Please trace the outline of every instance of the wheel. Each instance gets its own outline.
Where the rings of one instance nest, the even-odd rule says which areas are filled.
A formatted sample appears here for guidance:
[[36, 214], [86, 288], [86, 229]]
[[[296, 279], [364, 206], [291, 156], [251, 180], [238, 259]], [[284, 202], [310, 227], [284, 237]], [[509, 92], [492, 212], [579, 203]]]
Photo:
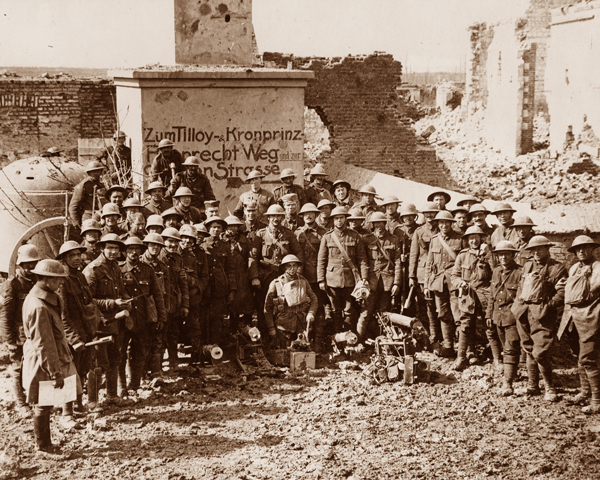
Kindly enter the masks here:
[[65, 233], [64, 229], [65, 217], [53, 217], [42, 221], [34, 225], [24, 232], [16, 242], [11, 253], [9, 263], [9, 276], [15, 275], [17, 257], [19, 247], [27, 243], [36, 245], [42, 258], [54, 258], [58, 255], [60, 247], [64, 242]]

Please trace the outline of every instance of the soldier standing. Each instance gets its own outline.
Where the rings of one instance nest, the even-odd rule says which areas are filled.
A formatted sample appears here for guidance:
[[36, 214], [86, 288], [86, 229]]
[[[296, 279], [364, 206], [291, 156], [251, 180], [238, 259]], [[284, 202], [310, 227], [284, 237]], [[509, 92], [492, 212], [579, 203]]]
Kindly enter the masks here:
[[573, 399], [573, 403], [583, 403], [591, 396], [591, 405], [582, 407], [582, 412], [588, 414], [595, 414], [600, 413], [600, 371], [598, 361], [600, 350], [600, 297], [598, 293], [600, 289], [600, 262], [594, 259], [593, 252], [600, 245], [586, 235], [576, 237], [568, 251], [576, 255], [578, 261], [570, 268], [565, 290], [565, 308], [558, 333], [559, 341], [564, 331], [570, 332], [573, 339], [576, 343], [573, 349], [578, 355], [578, 366], [580, 381], [580, 393]]
[[303, 254], [304, 259], [303, 274], [304, 278], [308, 281], [312, 290], [317, 297], [318, 305], [315, 322], [312, 329], [314, 340], [314, 351], [321, 354], [323, 347], [325, 325], [331, 322], [331, 307], [326, 293], [319, 288], [317, 278], [317, 272], [318, 254], [321, 242], [326, 230], [318, 226], [316, 222], [316, 218], [320, 211], [314, 204], [306, 203], [300, 211], [300, 215], [303, 217], [305, 224], [296, 230], [295, 234]]
[[320, 213], [317, 217], [316, 221], [317, 225], [327, 231], [333, 228], [333, 222], [331, 218], [331, 210], [336, 206], [332, 201], [327, 199], [323, 199], [318, 202], [317, 207]]
[[358, 233], [362, 238], [372, 233], [364, 227], [365, 221], [365, 217], [362, 213], [360, 209], [354, 208], [348, 211], [349, 215], [347, 218], [347, 224], [348, 228]]
[[510, 228], [514, 229], [517, 239], [514, 244], [519, 251], [515, 257], [515, 261], [522, 266], [532, 257], [532, 251], [525, 248], [531, 239], [535, 235], [533, 228], [536, 226], [530, 217], [526, 216], [516, 217]]
[[307, 202], [305, 200], [304, 189], [300, 186], [293, 183], [296, 177], [296, 175], [291, 168], [286, 168], [281, 172], [280, 177], [282, 184], [274, 189], [273, 193], [274, 197], [274, 203], [279, 203], [282, 207], [282, 197], [290, 193], [295, 193], [298, 197], [300, 206]]
[[331, 187], [330, 190], [333, 196], [333, 201], [335, 206], [339, 206], [346, 207], [348, 210], [350, 207], [350, 197], [351, 187], [350, 183], [344, 180], [336, 180]]
[[95, 202], [95, 209], [100, 209], [101, 205], [94, 198], [96, 191], [104, 187], [101, 181], [101, 177], [105, 167], [99, 161], [90, 161], [85, 169], [87, 176], [74, 188], [73, 195], [69, 204], [69, 215], [74, 225], [81, 227], [83, 220], [92, 218], [92, 211]]
[[124, 244], [116, 234], [105, 234], [99, 242], [102, 251], [99, 257], [86, 266], [83, 272], [93, 297], [104, 318], [104, 322], [99, 324], [99, 333], [113, 336], [114, 342], [109, 344], [102, 345], [97, 349], [99, 364], [104, 367], [106, 376], [106, 404], [120, 404], [117, 394], [118, 371], [122, 353], [121, 349], [126, 323], [124, 319], [128, 317], [129, 304], [128, 297], [124, 287], [122, 273], [117, 261], [124, 249]]
[[372, 214], [377, 211], [381, 212], [383, 209], [376, 203], [375, 198], [377, 194], [376, 190], [373, 186], [369, 185], [365, 185], [357, 192], [361, 195], [361, 199], [352, 206], [352, 210], [358, 209], [365, 218], [366, 222], [369, 222], [369, 219]]
[[316, 206], [321, 200], [325, 199], [331, 201], [332, 199], [332, 195], [325, 187], [324, 181], [327, 175], [322, 164], [318, 163], [310, 171], [309, 178], [310, 176], [311, 181], [305, 192], [306, 201]]
[[156, 233], [160, 235], [164, 229], [164, 225], [163, 218], [159, 215], [150, 215], [146, 222], [146, 231], [149, 235], [149, 233]]
[[491, 236], [491, 243], [492, 247], [495, 247], [499, 241], [506, 240], [515, 243], [519, 240], [518, 239], [516, 232], [511, 226], [514, 222], [513, 215], [515, 211], [509, 203], [499, 203], [494, 210], [493, 213], [497, 218], [500, 224], [494, 231]]
[[288, 348], [297, 335], [307, 330], [307, 325], [314, 321], [316, 311], [318, 305], [317, 298], [306, 279], [299, 274], [300, 260], [294, 255], [287, 255], [282, 259], [281, 266], [284, 271], [283, 275], [279, 276], [270, 283], [266, 296], [264, 309], [266, 321], [272, 346], [281, 349]]
[[186, 187], [192, 193], [191, 198], [191, 205], [201, 211], [206, 200], [216, 200], [210, 181], [201, 171], [201, 164], [199, 159], [194, 156], [189, 156], [183, 164], [184, 172], [177, 173], [173, 179], [171, 179], [169, 187], [166, 193], [166, 197], [174, 196], [182, 187]]
[[96, 220], [90, 219], [88, 220], [84, 220], [82, 224], [81, 234], [83, 237], [83, 241], [82, 246], [86, 249], [82, 254], [82, 266], [85, 267], [100, 255], [101, 249], [98, 243], [102, 229], [99, 223]]
[[446, 210], [446, 205], [450, 203], [451, 197], [449, 193], [444, 191], [435, 191], [428, 196], [427, 201], [435, 204], [437, 208], [441, 211]]
[[123, 131], [117, 131], [113, 136], [115, 144], [106, 148], [97, 156], [97, 160], [105, 165], [109, 172], [111, 180], [119, 182], [129, 183], [131, 180], [132, 168], [131, 149], [125, 145], [126, 135]]
[[259, 210], [257, 202], [250, 201], [249, 203], [244, 205], [244, 218], [245, 222], [243, 226], [245, 234], [252, 243], [255, 237], [255, 234], [262, 229], [268, 226], [260, 220], [259, 216]]
[[171, 164], [174, 164], [174, 170], [175, 174], [183, 170], [183, 159], [181, 153], [177, 150], [174, 149], [174, 143], [168, 139], [162, 139], [158, 145], [158, 153], [153, 160], [151, 166], [151, 181], [153, 182], [159, 180], [161, 181], [163, 185], [169, 185], [173, 176], [171, 170]]
[[148, 210], [150, 214], [159, 215], [164, 211], [172, 207], [171, 201], [165, 200], [164, 195], [166, 191], [166, 188], [161, 181], [150, 182], [150, 184], [145, 192], [150, 196], [142, 201], [144, 208]]
[[[166, 323], [166, 313], [163, 294], [153, 267], [139, 260], [147, 246], [137, 237], [130, 237], [125, 242], [125, 261], [121, 267], [126, 294], [131, 298], [131, 314], [132, 326], [124, 331], [122, 347], [122, 357], [119, 367], [119, 385], [121, 392], [121, 396], [128, 396], [128, 391], [138, 391], [145, 370], [151, 333], [155, 323]], [[129, 385], [125, 376], [126, 365], [129, 359]]]
[[300, 210], [298, 197], [296, 194], [292, 193], [284, 195], [281, 199], [284, 208], [285, 216], [282, 222], [282, 226], [289, 229], [293, 232], [295, 232], [297, 228], [302, 227], [304, 224], [302, 217], [298, 214], [299, 208]]
[[510, 310], [516, 298], [516, 294], [522, 271], [520, 266], [514, 260], [517, 250], [513, 244], [507, 241], [500, 241], [493, 252], [499, 258], [499, 265], [494, 268], [489, 293], [485, 317], [488, 328], [496, 327], [500, 341], [503, 347], [503, 364], [504, 378], [501, 394], [508, 397], [514, 393], [512, 385], [517, 375], [521, 345], [515, 317]]
[[441, 328], [443, 347], [440, 352], [441, 356], [452, 356], [454, 352], [454, 322], [461, 318], [458, 309], [458, 298], [455, 294], [457, 287], [452, 284], [450, 276], [457, 256], [461, 249], [461, 236], [451, 228], [454, 220], [450, 212], [444, 210], [437, 213], [434, 220], [440, 232], [433, 236], [430, 243], [427, 261], [425, 267], [425, 274], [426, 280], [424, 293], [426, 297], [433, 295], [435, 301], [437, 320]]
[[533, 250], [533, 258], [524, 265], [516, 299], [511, 309], [517, 321], [517, 326], [522, 346], [527, 353], [528, 386], [526, 391], [527, 395], [539, 395], [539, 373], [541, 372], [545, 385], [545, 400], [552, 402], [558, 399], [554, 388], [551, 362], [549, 351], [552, 345], [557, 326], [557, 315], [564, 302], [565, 287], [567, 272], [563, 265], [550, 257], [549, 251], [552, 244], [545, 236], [537, 235], [532, 238], [526, 248]]
[[251, 188], [250, 191], [245, 192], [240, 195], [238, 203], [233, 212], [234, 215], [243, 220], [244, 210], [244, 206], [251, 203], [256, 204], [257, 210], [257, 218], [260, 220], [269, 207], [274, 203], [274, 195], [260, 186], [264, 177], [258, 170], [252, 170], [248, 176], [246, 183], [250, 184]]
[[182, 214], [175, 208], [171, 208], [164, 211], [161, 215], [163, 220], [164, 228], [173, 228], [178, 230], [182, 224], [183, 218]]
[[120, 236], [126, 233], [126, 231], [120, 227], [119, 220], [121, 216], [119, 208], [116, 204], [112, 203], [106, 203], [102, 208], [101, 217], [105, 225], [101, 232], [103, 236], [109, 234], [114, 234]]
[[175, 210], [181, 215], [183, 224], [193, 225], [201, 222], [205, 219], [201, 212], [197, 207], [193, 206], [193, 202], [194, 194], [188, 187], [180, 187], [173, 196]]
[[395, 235], [396, 230], [401, 228], [403, 224], [402, 220], [398, 211], [398, 207], [401, 201], [395, 196], [391, 195], [392, 196], [386, 196], [383, 200], [381, 207], [385, 213], [387, 221], [386, 229], [391, 233]]
[[369, 264], [369, 284], [372, 292], [367, 299], [365, 304], [361, 309], [357, 327], [358, 340], [362, 343], [368, 337], [373, 338], [378, 335], [377, 323], [373, 321], [373, 313], [375, 309], [379, 311], [387, 311], [391, 309], [392, 299], [399, 294], [402, 280], [401, 247], [400, 240], [386, 230], [387, 219], [385, 214], [375, 211], [371, 216], [370, 222], [374, 231], [363, 238], [366, 249], [367, 257]]
[[35, 278], [31, 273], [41, 258], [36, 246], [27, 244], [19, 247], [17, 259], [16, 275], [6, 280], [0, 288], [0, 330], [3, 342], [7, 343], [11, 363], [12, 391], [16, 401], [17, 410], [21, 418], [28, 418], [31, 414], [31, 410], [27, 403], [23, 389], [22, 376], [23, 345], [25, 341], [22, 312], [23, 302], [35, 283]]
[[327, 293], [332, 307], [332, 315], [336, 332], [341, 331], [343, 323], [351, 328], [352, 291], [358, 282], [368, 283], [369, 269], [369, 264], [367, 260], [363, 241], [358, 233], [348, 228], [346, 224], [349, 213], [345, 207], [336, 207], [332, 212], [334, 227], [323, 236], [318, 254], [317, 277], [319, 288]]

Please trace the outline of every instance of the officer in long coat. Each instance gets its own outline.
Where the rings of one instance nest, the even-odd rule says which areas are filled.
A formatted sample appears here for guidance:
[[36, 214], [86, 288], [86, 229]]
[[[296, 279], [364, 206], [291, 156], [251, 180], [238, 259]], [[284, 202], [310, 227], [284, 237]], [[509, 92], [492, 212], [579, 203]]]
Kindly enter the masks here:
[[334, 227], [323, 236], [319, 250], [317, 268], [317, 279], [320, 289], [326, 292], [332, 306], [332, 314], [335, 332], [341, 331], [344, 323], [346, 327], [352, 328], [351, 321], [352, 293], [358, 281], [368, 284], [369, 270], [369, 265], [366, 255], [364, 244], [360, 235], [346, 226], [347, 218], [350, 214], [345, 207], [336, 207], [332, 212]]
[[563, 306], [566, 280], [568, 274], [564, 266], [559, 262], [551, 258], [549, 252], [552, 244], [545, 236], [537, 235], [532, 238], [526, 248], [533, 250], [533, 258], [523, 266], [523, 271], [516, 298], [511, 310], [517, 321], [517, 326], [522, 346], [527, 353], [528, 384], [527, 389], [527, 395], [540, 395], [539, 372], [542, 376], [545, 384], [545, 400], [553, 402], [558, 399], [554, 388], [551, 361], [549, 350], [553, 343], [558, 325], [558, 313]]

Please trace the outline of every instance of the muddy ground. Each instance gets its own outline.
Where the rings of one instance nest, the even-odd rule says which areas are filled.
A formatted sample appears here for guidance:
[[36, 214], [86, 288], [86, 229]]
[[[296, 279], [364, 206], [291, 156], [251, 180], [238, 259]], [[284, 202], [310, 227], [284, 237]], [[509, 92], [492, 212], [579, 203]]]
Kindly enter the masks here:
[[[4, 477], [42, 479], [154, 479], [317, 479], [492, 478], [515, 479], [525, 478], [600, 479], [600, 416], [584, 416], [578, 406], [570, 405], [564, 397], [576, 393], [577, 381], [572, 361], [562, 362], [555, 368], [561, 401], [555, 404], [545, 403], [541, 397], [498, 397], [499, 381], [489, 363], [458, 373], [451, 371], [451, 360], [440, 359], [426, 352], [420, 358], [431, 362], [431, 381], [408, 386], [401, 383], [374, 385], [366, 379], [356, 361], [333, 363], [320, 356], [316, 370], [298, 374], [283, 372], [271, 377], [242, 376], [229, 364], [199, 372], [185, 371], [139, 390], [129, 406], [107, 409], [102, 416], [81, 418], [81, 429], [68, 434], [60, 430], [53, 418], [53, 439], [66, 452], [63, 460], [41, 458], [34, 449], [31, 420], [18, 420], [7, 387], [7, 369], [2, 365], [0, 445], [4, 451]], [[525, 387], [526, 378], [520, 374], [516, 387]]]

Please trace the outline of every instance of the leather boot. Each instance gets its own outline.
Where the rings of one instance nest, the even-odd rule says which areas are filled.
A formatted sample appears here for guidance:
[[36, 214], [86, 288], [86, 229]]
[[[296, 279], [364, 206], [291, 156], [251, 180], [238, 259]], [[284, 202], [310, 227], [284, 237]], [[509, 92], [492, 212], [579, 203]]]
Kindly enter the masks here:
[[466, 355], [468, 340], [468, 332], [461, 330], [459, 332], [459, 338], [457, 352], [457, 356], [453, 366], [454, 371], [461, 371], [469, 365]]
[[179, 362], [177, 350], [175, 347], [175, 349], [169, 348], [168, 351], [169, 367], [170, 373], [172, 373], [176, 372], [179, 368]]
[[579, 365], [578, 368], [578, 373], [580, 381], [580, 390], [578, 394], [569, 400], [572, 403], [578, 404], [587, 401], [591, 394], [591, 390], [586, 371], [583, 366]]
[[538, 362], [539, 370], [544, 381], [545, 387], [545, 391], [544, 400], [550, 402], [556, 402], [558, 399], [553, 383], [553, 376], [552, 367], [550, 361], [546, 360]]
[[45, 415], [39, 415], [35, 414], [33, 417], [34, 435], [37, 449], [41, 451], [46, 451], [48, 447], [46, 443], [46, 437], [44, 433], [45, 423]]
[[128, 390], [136, 391], [140, 388], [141, 380], [143, 374], [143, 370], [144, 366], [143, 363], [139, 365], [132, 366], [131, 371], [130, 381], [128, 386]]
[[540, 395], [541, 393], [539, 386], [539, 371], [537, 362], [533, 358], [529, 353], [527, 357], [528, 384], [527, 385], [526, 394], [530, 396]]
[[501, 393], [502, 396], [510, 396], [514, 394], [513, 383], [517, 375], [518, 369], [518, 364], [514, 364], [504, 363], [503, 368], [504, 373], [503, 382]]
[[62, 415], [59, 422], [62, 428], [68, 431], [76, 427], [77, 423], [74, 418], [73, 411], [73, 404], [74, 403], [71, 402], [63, 404], [62, 409]]
[[118, 367], [110, 366], [106, 373], [106, 390], [107, 392], [106, 397], [107, 403], [119, 403], [115, 400], [119, 397], [117, 395]]
[[493, 359], [494, 369], [496, 373], [501, 374], [504, 372], [502, 354], [502, 347], [496, 331], [495, 330], [487, 329], [486, 334], [491, 351]]
[[88, 401], [87, 406], [88, 410], [92, 412], [102, 411], [98, 404], [98, 392], [99, 382], [101, 375], [101, 368], [93, 368], [88, 372], [87, 377], [87, 387]]
[[[445, 357], [450, 357], [454, 356], [454, 324], [451, 318], [442, 318], [440, 320], [441, 332], [442, 330], [443, 346], [440, 352], [440, 356]], [[465, 357], [466, 355], [466, 351], [467, 341], [465, 337]]]
[[591, 392], [591, 400], [590, 405], [586, 406], [582, 408], [582, 412], [586, 414], [596, 414], [600, 413], [600, 370], [596, 369], [592, 369], [588, 367], [586, 368], [586, 372]]
[[127, 397], [128, 395], [127, 385], [126, 368], [126, 358], [118, 367], [118, 395], [121, 397]]
[[[438, 343], [442, 340], [441, 335], [440, 320], [434, 310], [433, 315], [428, 315], [429, 319], [429, 335], [430, 343], [433, 344]], [[429, 308], [428, 309], [428, 313], [430, 313]]]
[[[150, 364], [150, 372], [153, 377], [162, 375], [162, 355], [158, 353], [151, 355]], [[199, 362], [201, 358], [201, 356], [200, 355]]]

